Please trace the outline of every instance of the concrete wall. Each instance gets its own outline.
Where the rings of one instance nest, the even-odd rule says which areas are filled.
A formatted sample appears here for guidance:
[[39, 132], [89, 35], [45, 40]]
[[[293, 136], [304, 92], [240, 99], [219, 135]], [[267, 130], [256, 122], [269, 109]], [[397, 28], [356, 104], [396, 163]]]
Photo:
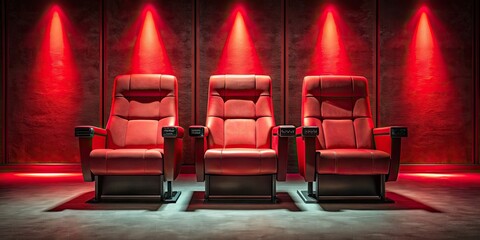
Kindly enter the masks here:
[[[70, 47], [65, 46], [66, 51], [71, 50], [71, 59], [56, 63], [49, 63], [48, 47], [49, 27], [52, 21], [52, 15], [50, 10], [54, 3], [47, 1], [6, 1], [6, 40], [7, 44], [6, 61], [7, 76], [6, 80], [6, 158], [8, 163], [79, 162], [78, 146], [73, 135], [73, 129], [75, 125], [86, 124], [99, 125], [100, 84], [99, 77], [99, 39], [100, 33], [99, 16], [100, 7], [97, 1], [63, 1], [59, 3], [61, 10], [60, 17], [64, 35], [64, 40]], [[73, 72], [69, 73], [58, 72], [55, 64], [64, 64]]]
[[[472, 41], [474, 32], [473, 25], [474, 18], [472, 13], [473, 1], [450, 1], [442, 0], [424, 3], [431, 13], [427, 13], [435, 45], [435, 52], [440, 54], [424, 61], [433, 61], [429, 63], [422, 63], [421, 56], [413, 57], [412, 35], [417, 29], [415, 22], [411, 23], [422, 3], [417, 1], [381, 1], [380, 6], [380, 80], [380, 125], [404, 125], [409, 127], [409, 138], [404, 141], [402, 156], [402, 163], [472, 163], [473, 158], [474, 118], [474, 100], [473, 49]], [[421, 70], [411, 66], [415, 61], [419, 61]]]
[[[478, 133], [479, 117], [478, 104], [478, 61], [474, 62], [474, 35], [478, 33], [478, 5], [472, 0], [462, 1], [446, 0], [430, 1], [320, 0], [220, 1], [178, 0], [133, 1], [121, 0], [87, 1], [5, 0], [1, 2], [6, 14], [1, 18], [7, 32], [0, 35], [7, 45], [0, 51], [6, 61], [2, 65], [2, 82], [5, 86], [2, 103], [1, 129], [6, 141], [0, 143], [2, 163], [32, 163], [79, 162], [78, 147], [73, 134], [74, 125], [105, 125], [110, 111], [112, 82], [117, 74], [131, 73], [131, 63], [139, 15], [147, 3], [153, 6], [162, 20], [163, 26], [160, 30], [173, 70], [179, 81], [179, 101], [180, 125], [186, 128], [192, 124], [205, 124], [208, 77], [215, 73], [229, 30], [228, 25], [233, 11], [239, 6], [243, 7], [249, 33], [263, 67], [263, 73], [272, 76], [276, 123], [300, 125], [301, 86], [303, 77], [312, 73], [311, 64], [321, 27], [321, 21], [326, 9], [333, 8], [338, 33], [349, 65], [337, 73], [367, 76], [369, 82], [372, 111], [379, 126], [402, 125], [409, 127], [410, 136], [403, 141], [402, 163], [474, 163], [474, 150], [479, 148]], [[41, 59], [47, 24], [45, 17], [53, 4], [57, 4], [68, 22], [63, 23], [73, 59], [70, 64], [75, 71], [74, 77], [64, 80], [59, 72], [44, 80]], [[428, 6], [430, 26], [436, 41], [436, 52], [441, 54], [442, 63], [435, 62], [433, 71], [412, 70], [412, 41], [415, 31], [415, 15], [422, 4]], [[297, 170], [295, 144], [292, 138], [290, 152], [289, 171]], [[184, 154], [186, 164], [193, 164], [191, 142], [186, 136]]]

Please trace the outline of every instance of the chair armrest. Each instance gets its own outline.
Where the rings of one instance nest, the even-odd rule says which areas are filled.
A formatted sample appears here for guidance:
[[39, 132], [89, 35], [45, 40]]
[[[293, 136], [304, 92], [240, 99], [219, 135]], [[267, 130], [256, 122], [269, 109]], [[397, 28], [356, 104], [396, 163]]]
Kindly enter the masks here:
[[190, 137], [199, 138], [203, 138], [208, 136], [209, 135], [209, 131], [207, 127], [199, 125], [193, 125], [189, 127], [189, 135]]
[[194, 154], [195, 168], [197, 180], [199, 182], [203, 182], [205, 179], [204, 156], [207, 149], [207, 138], [209, 133], [209, 129], [207, 127], [198, 125], [194, 125], [189, 127], [189, 135], [194, 138]]
[[296, 140], [299, 172], [304, 178], [306, 182], [311, 182], [315, 181], [316, 155], [316, 138], [319, 133], [319, 128], [316, 126], [304, 126], [296, 128]]
[[107, 131], [108, 130], [92, 126], [76, 126], [75, 129], [75, 136], [78, 137], [79, 143], [80, 157], [81, 161], [82, 173], [84, 181], [89, 182], [94, 181], [94, 177], [90, 170], [90, 154], [92, 150], [97, 149], [103, 149], [106, 145], [106, 141]]
[[289, 137], [295, 137], [295, 126], [291, 125], [280, 125], [273, 127], [272, 132], [272, 140], [271, 138], [272, 145], [272, 149], [275, 150], [277, 157], [277, 172], [276, 177], [278, 181], [286, 181], [286, 176], [288, 161], [288, 145]]
[[375, 149], [383, 151], [391, 155], [391, 159], [389, 172], [386, 178], [386, 181], [394, 181], [397, 179], [398, 175], [400, 161], [401, 143], [401, 137], [408, 137], [408, 130], [406, 127], [397, 126], [389, 127], [374, 128], [373, 130]]
[[184, 134], [184, 130], [182, 127], [178, 126], [165, 126], [167, 127], [162, 127], [162, 137], [167, 138], [183, 138]]
[[286, 137], [294, 137], [295, 135], [295, 126], [291, 125], [280, 125], [273, 127], [272, 134], [273, 136]]
[[162, 136], [164, 139], [164, 171], [165, 181], [172, 181], [176, 179], [180, 171], [182, 160], [183, 138], [184, 133], [184, 129], [179, 126], [166, 126], [162, 128]]
[[75, 129], [75, 137], [84, 138], [91, 138], [95, 135], [101, 135], [106, 136], [107, 134], [107, 133], [106, 129], [100, 128], [93, 126], [76, 126]]
[[399, 126], [393, 126], [389, 127], [373, 128], [373, 134], [376, 135], [389, 135], [393, 138], [397, 138], [408, 137], [408, 131], [407, 127]]

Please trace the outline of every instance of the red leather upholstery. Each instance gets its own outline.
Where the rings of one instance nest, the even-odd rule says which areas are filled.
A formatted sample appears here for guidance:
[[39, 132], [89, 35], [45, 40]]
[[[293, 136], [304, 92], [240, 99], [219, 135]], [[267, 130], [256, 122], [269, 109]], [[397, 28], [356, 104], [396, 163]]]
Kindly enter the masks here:
[[[354, 76], [308, 76], [304, 78], [302, 93], [302, 126], [315, 126], [319, 127], [319, 133], [315, 140], [315, 149], [313, 149], [313, 142], [309, 144], [311, 138], [297, 137], [297, 150], [299, 157], [299, 166], [301, 175], [308, 181], [314, 181], [314, 171], [319, 174], [371, 175], [378, 174], [388, 174], [392, 171], [390, 151], [385, 151], [385, 147], [375, 149], [373, 134], [373, 124], [370, 107], [367, 81], [364, 77]], [[315, 155], [311, 151], [316, 151]], [[315, 156], [315, 161], [311, 158]]]
[[[80, 147], [84, 177], [86, 181], [93, 181], [92, 175], [165, 175], [165, 179], [170, 181], [176, 178], [179, 171], [181, 156], [181, 140], [184, 130], [180, 127], [176, 127], [179, 136], [166, 140], [162, 137], [162, 127], [168, 126], [172, 127], [178, 125], [178, 110], [177, 81], [174, 76], [157, 74], [133, 74], [131, 75], [121, 75], [116, 78], [114, 84], [112, 106], [108, 123], [105, 130], [90, 127], [95, 133], [92, 138], [80, 136]], [[87, 133], [85, 127], [83, 127], [84, 133]]]
[[95, 149], [90, 154], [91, 161], [90, 165], [91, 171], [94, 175], [159, 175], [163, 173], [163, 149]]
[[[309, 202], [333, 197], [338, 198], [364, 197], [385, 200], [385, 181], [391, 181], [396, 180], [398, 174], [400, 151], [400, 138], [408, 135], [406, 127], [374, 128], [370, 108], [367, 80], [363, 77], [353, 76], [306, 76], [303, 81], [302, 98], [302, 126], [296, 129], [298, 164], [300, 173], [308, 184], [307, 191], [297, 191], [304, 201]], [[313, 187], [313, 181], [317, 182], [315, 191]]]
[[331, 149], [329, 150], [317, 150], [317, 167], [316, 171], [320, 174], [346, 174], [351, 175], [360, 174], [364, 175], [375, 174], [387, 174], [389, 170], [390, 155], [382, 151], [367, 149]]
[[[392, 128], [399, 128], [397, 127], [384, 127], [380, 128], [374, 128], [373, 130], [375, 146], [376, 149], [383, 151], [391, 155], [390, 167], [389, 172], [387, 176], [387, 181], [393, 181], [397, 180], [399, 170], [400, 158], [401, 142], [401, 138], [392, 136], [391, 134]], [[404, 127], [399, 127], [402, 128]]]
[[373, 138], [371, 133], [373, 126], [367, 88], [367, 80], [363, 77], [335, 76], [307, 76], [304, 80], [303, 88], [302, 121], [302, 126], [318, 126], [320, 130], [317, 140], [318, 149], [353, 148], [372, 148]]
[[235, 148], [226, 148], [222, 149], [219, 148], [215, 149], [210, 149], [205, 152], [205, 174], [232, 175], [251, 175], [274, 174], [277, 172], [276, 154], [274, 150], [270, 149], [257, 149]]
[[208, 138], [208, 148], [271, 148], [270, 137], [272, 128], [275, 124], [273, 113], [271, 94], [271, 80], [269, 76], [247, 75], [216, 75], [210, 77], [209, 86], [209, 97], [208, 101], [206, 127], [209, 129], [210, 134]]
[[230, 175], [250, 175], [277, 174], [277, 180], [285, 180], [286, 172], [286, 155], [282, 151], [287, 148], [288, 141], [272, 133], [275, 123], [273, 111], [271, 92], [271, 80], [269, 76], [251, 75], [215, 75], [210, 77], [209, 86], [209, 97], [207, 111], [207, 117], [204, 137], [196, 139], [195, 143], [197, 180], [203, 181], [205, 174]]
[[108, 135], [107, 140], [107, 147], [112, 149], [125, 148], [163, 148], [164, 139], [161, 135], [161, 130], [163, 126], [173, 126], [178, 125], [178, 115], [177, 108], [178, 99], [176, 95], [177, 89], [177, 82], [175, 76], [152, 74], [134, 74], [132, 75], [121, 75], [116, 78], [114, 87], [112, 107], [109, 120], [107, 126]]

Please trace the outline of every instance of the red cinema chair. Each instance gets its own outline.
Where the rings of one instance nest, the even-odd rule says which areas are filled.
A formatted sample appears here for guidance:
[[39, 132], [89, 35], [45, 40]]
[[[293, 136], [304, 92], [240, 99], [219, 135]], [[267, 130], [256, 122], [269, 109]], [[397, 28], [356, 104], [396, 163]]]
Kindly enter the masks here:
[[[401, 138], [407, 136], [407, 127], [394, 127], [374, 128], [372, 118], [366, 78], [357, 76], [306, 76], [303, 81], [302, 98], [302, 127], [296, 128], [299, 172], [308, 184], [308, 191], [297, 191], [305, 202], [313, 202], [335, 198], [371, 198], [385, 200], [385, 181], [395, 181], [398, 174], [401, 142]], [[313, 182], [317, 183], [314, 191]]]
[[210, 77], [208, 99], [206, 126], [190, 126], [189, 135], [195, 138], [195, 157], [197, 181], [205, 181], [205, 200], [232, 199], [265, 199], [275, 201], [276, 191], [276, 180], [282, 181], [286, 179], [288, 136], [295, 136], [295, 126], [275, 126], [272, 102], [272, 89], [270, 76], [250, 75], [216, 75]]
[[[75, 134], [79, 139], [82, 170], [85, 181], [95, 181], [95, 197], [97, 201], [109, 198], [120, 198], [139, 197], [158, 198], [166, 202], [175, 202], [181, 193], [172, 191], [171, 182], [178, 176], [181, 163], [183, 128], [178, 126], [178, 94], [176, 77], [168, 75], [152, 74], [133, 74], [116, 76], [113, 91], [113, 99], [109, 119], [105, 129], [89, 126], [80, 126], [75, 128]], [[165, 192], [164, 182], [168, 184]]]

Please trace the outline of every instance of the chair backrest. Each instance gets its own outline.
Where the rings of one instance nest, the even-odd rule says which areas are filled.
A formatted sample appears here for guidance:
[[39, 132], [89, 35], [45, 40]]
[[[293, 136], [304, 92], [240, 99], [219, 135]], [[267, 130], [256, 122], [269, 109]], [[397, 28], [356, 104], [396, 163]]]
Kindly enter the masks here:
[[369, 100], [367, 80], [365, 77], [355, 76], [308, 76], [304, 78], [302, 93], [302, 126], [318, 126], [320, 130], [317, 140], [317, 149], [335, 149], [342, 148], [373, 149], [373, 138], [372, 134], [373, 124]]
[[170, 75], [152, 74], [133, 74], [131, 75], [120, 75], [115, 78], [113, 92], [113, 97], [109, 120], [106, 128], [108, 132], [107, 143], [107, 147], [112, 149], [123, 148], [163, 148], [164, 141], [161, 132], [163, 126], [169, 126], [178, 125], [178, 110], [177, 81], [176, 77]]
[[208, 148], [271, 148], [270, 136], [272, 128], [275, 124], [273, 110], [271, 93], [272, 91], [271, 80], [269, 76], [255, 75], [215, 75], [210, 77], [209, 84], [209, 88], [206, 125], [209, 129]]

